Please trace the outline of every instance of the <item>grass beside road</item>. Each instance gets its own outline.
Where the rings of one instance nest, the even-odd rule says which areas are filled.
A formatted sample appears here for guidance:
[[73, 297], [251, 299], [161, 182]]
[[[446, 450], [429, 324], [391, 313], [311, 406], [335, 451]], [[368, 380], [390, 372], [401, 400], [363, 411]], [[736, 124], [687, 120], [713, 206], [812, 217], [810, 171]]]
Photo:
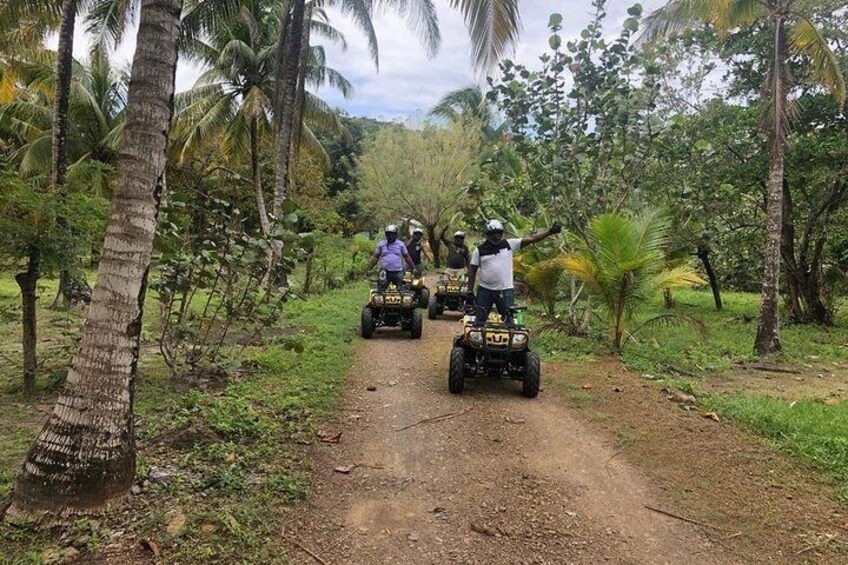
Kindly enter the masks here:
[[[143, 344], [136, 395], [137, 434], [139, 449], [137, 475], [144, 492], [128, 498], [126, 511], [96, 517], [96, 526], [77, 547], [83, 554], [108, 547], [116, 530], [135, 536], [131, 545], [136, 550], [139, 538], [153, 539], [168, 562], [193, 563], [226, 562], [278, 562], [286, 552], [278, 535], [285, 507], [308, 495], [307, 466], [297, 444], [315, 441], [314, 423], [329, 413], [339, 398], [353, 351], [361, 303], [366, 291], [364, 285], [356, 285], [285, 304], [284, 329], [257, 347], [248, 347], [237, 361], [241, 362], [228, 381], [203, 388], [192, 387], [172, 379], [152, 343]], [[2, 364], [0, 368], [0, 498], [10, 493], [21, 461], [38, 432], [57, 391], [43, 371], [39, 376], [39, 394], [32, 404], [24, 401], [20, 389], [19, 317], [12, 315], [0, 322]], [[55, 536], [33, 528], [0, 525], [0, 563], [38, 563], [67, 549], [74, 530], [92, 530], [90, 524], [79, 522]], [[66, 368], [73, 337], [57, 331], [57, 320], [67, 319], [68, 328], [79, 328], [80, 314], [49, 311], [45, 297], [39, 307], [42, 366], [58, 373]], [[0, 303], [17, 300], [17, 288], [7, 275], [0, 276]], [[157, 310], [149, 305], [145, 318], [145, 339], [151, 340]], [[152, 470], [168, 473], [168, 480], [160, 484], [142, 482]], [[184, 524], [170, 534], [165, 530], [184, 520]]]
[[[711, 292], [683, 289], [674, 291], [676, 306], [670, 310], [664, 309], [660, 295], [639, 314], [638, 320], [669, 313], [695, 318], [703, 322], [707, 331], [703, 335], [687, 324], [643, 328], [625, 344], [621, 359], [630, 369], [658, 376], [682, 373], [691, 376], [702, 377], [731, 371], [739, 363], [754, 362], [753, 345], [757, 327], [759, 295], [749, 293], [723, 292], [724, 310], [715, 311]], [[842, 308], [833, 327], [781, 324], [782, 351], [776, 361], [787, 365], [832, 368], [848, 363], [848, 308]], [[535, 337], [534, 343], [550, 360], [571, 361], [586, 361], [609, 355], [607, 328], [596, 315], [588, 339], [550, 333]], [[537, 307], [530, 307], [530, 324], [537, 327], [542, 321]]]
[[739, 423], [758, 434], [768, 438], [779, 448], [798, 457], [814, 467], [825, 472], [835, 480], [839, 488], [842, 500], [848, 502], [848, 402], [829, 404], [816, 400], [804, 400], [792, 402], [777, 398], [739, 393], [707, 395], [701, 399], [701, 404], [705, 409], [716, 412], [726, 419]]

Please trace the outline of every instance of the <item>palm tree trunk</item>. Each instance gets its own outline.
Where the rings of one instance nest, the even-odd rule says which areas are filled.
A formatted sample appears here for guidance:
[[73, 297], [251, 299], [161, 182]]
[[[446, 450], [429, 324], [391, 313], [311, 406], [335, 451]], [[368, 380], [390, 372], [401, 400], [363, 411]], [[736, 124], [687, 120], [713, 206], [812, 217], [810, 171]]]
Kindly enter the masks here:
[[63, 0], [61, 11], [61, 20], [59, 29], [56, 68], [56, 82], [54, 98], [52, 141], [52, 170], [51, 181], [54, 190], [61, 191], [64, 186], [67, 166], [66, 146], [69, 102], [72, 74], [74, 29], [77, 9], [77, 0]]
[[65, 387], [48, 422], [28, 454], [14, 494], [10, 512], [77, 511], [98, 507], [129, 489], [135, 474], [135, 450], [133, 416], [134, 380], [137, 365], [143, 305], [159, 200], [166, 162], [165, 150], [172, 111], [178, 37], [182, 0], [143, 0], [136, 50], [129, 88], [126, 121], [118, 165], [117, 184], [110, 210], [96, 287], [84, 326], [80, 348], [72, 360]]
[[[250, 134], [251, 156], [252, 179], [257, 203], [257, 212], [259, 219], [260, 227], [263, 237], [268, 237], [271, 232], [271, 227], [265, 202], [265, 198], [261, 179], [258, 119], [255, 115], [251, 120], [250, 125]], [[266, 254], [267, 258], [267, 270], [260, 283], [263, 288], [267, 286], [270, 280], [273, 266], [275, 261], [273, 248], [269, 247]]]
[[775, 31], [774, 50], [769, 87], [771, 96], [770, 123], [772, 127], [766, 217], [766, 238], [759, 323], [754, 348], [755, 353], [762, 356], [769, 356], [778, 352], [781, 347], [779, 336], [779, 280], [781, 261], [781, 254], [784, 171], [787, 130], [786, 118], [787, 98], [787, 89], [785, 73], [786, 47], [783, 16], [779, 13], [775, 17]]
[[668, 288], [663, 288], [664, 309], [673, 309], [675, 306], [675, 301], [672, 292], [672, 290]]
[[23, 365], [24, 392], [26, 396], [32, 396], [35, 391], [37, 368], [37, 320], [36, 315], [37, 293], [37, 283], [39, 276], [40, 253], [37, 245], [29, 248], [26, 271], [16, 274], [15, 279], [21, 291], [22, 309], [22, 329]]
[[[304, 25], [302, 42], [298, 56], [298, 79], [295, 97], [295, 112], [293, 119], [291, 148], [290, 152], [291, 168], [296, 167], [302, 138], [303, 122], [303, 115], [305, 107], [305, 91], [306, 73], [309, 60], [310, 48], [310, 27], [307, 22]], [[306, 22], [311, 19], [312, 12], [311, 7], [305, 16]], [[294, 177], [291, 170], [289, 176], [289, 180], [293, 185]]]
[[257, 204], [257, 208], [260, 226], [263, 235], [268, 236], [271, 231], [270, 223], [267, 212], [261, 180], [260, 153], [259, 143], [258, 118], [254, 116], [251, 120], [250, 125], [250, 137], [252, 178]]
[[274, 201], [274, 216], [280, 218], [282, 214], [282, 207], [286, 198], [286, 185], [294, 125], [294, 117], [297, 113], [296, 108], [296, 97], [300, 66], [299, 57], [303, 34], [305, 14], [305, 0], [293, 0], [291, 7], [281, 31], [276, 60], [276, 78], [275, 113], [277, 124], [277, 160]]
[[[67, 136], [69, 103], [72, 75], [74, 31], [78, 5], [77, 0], [62, 0], [61, 15], [58, 37], [57, 56], [55, 71], [56, 81], [54, 96], [54, 106], [52, 120], [52, 163], [51, 178], [52, 190], [63, 196], [67, 169]], [[84, 277], [75, 277], [65, 268], [60, 271], [60, 285], [52, 307], [56, 307], [60, 298], [63, 300], [65, 307], [70, 307], [74, 301], [86, 301], [90, 296], [90, 289]], [[65, 254], [66, 261], [73, 261], [75, 256], [71, 248]], [[59, 224], [60, 230], [67, 229], [60, 217]]]

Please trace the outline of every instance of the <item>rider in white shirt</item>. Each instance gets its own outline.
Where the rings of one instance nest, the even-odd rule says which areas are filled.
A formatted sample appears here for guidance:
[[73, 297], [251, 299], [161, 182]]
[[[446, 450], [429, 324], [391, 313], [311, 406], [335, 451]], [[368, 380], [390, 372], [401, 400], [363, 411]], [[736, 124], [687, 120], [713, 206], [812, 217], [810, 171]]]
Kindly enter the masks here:
[[[513, 261], [513, 253], [523, 247], [536, 243], [561, 232], [561, 226], [555, 222], [548, 230], [522, 238], [503, 239], [504, 231], [503, 224], [497, 220], [490, 220], [485, 227], [486, 241], [473, 251], [469, 268], [469, 287], [470, 298], [474, 299], [477, 307], [476, 322], [481, 325], [486, 321], [493, 304], [505, 321], [511, 322], [510, 307], [514, 304]], [[475, 281], [480, 283], [477, 288], [476, 299], [473, 293]]]

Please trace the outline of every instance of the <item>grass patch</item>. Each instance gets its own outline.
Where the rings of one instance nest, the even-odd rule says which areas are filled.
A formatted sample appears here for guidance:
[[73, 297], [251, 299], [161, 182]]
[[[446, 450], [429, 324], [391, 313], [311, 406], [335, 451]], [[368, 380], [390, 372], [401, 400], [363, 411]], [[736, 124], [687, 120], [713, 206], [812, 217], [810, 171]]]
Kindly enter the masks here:
[[[715, 311], [711, 292], [706, 291], [681, 289], [674, 292], [676, 306], [670, 310], [664, 309], [662, 297], [658, 296], [642, 310], [639, 319], [670, 313], [697, 318], [705, 324], [708, 333], [704, 336], [688, 325], [650, 327], [642, 330], [625, 344], [621, 359], [628, 367], [642, 373], [666, 375], [681, 371], [692, 376], [704, 376], [731, 371], [737, 363], [754, 362], [753, 346], [757, 323], [759, 295], [752, 293], [723, 292], [724, 310]], [[845, 328], [848, 324], [848, 308], [837, 314], [835, 327], [783, 324], [781, 330], [782, 351], [777, 360], [782, 363], [800, 366], [811, 365], [826, 366], [845, 361], [848, 354], [845, 339]], [[589, 337], [577, 337], [551, 332], [534, 335], [533, 346], [549, 361], [587, 362], [609, 355], [609, 339], [604, 320], [595, 316]], [[528, 312], [528, 323], [537, 328], [544, 320], [538, 307], [531, 305]]]
[[[729, 292], [723, 293], [724, 310], [716, 312], [709, 292], [684, 289], [675, 291], [676, 306], [671, 312], [700, 319], [706, 325], [708, 332], [705, 336], [686, 325], [645, 329], [636, 336], [637, 341], [628, 343], [621, 358], [629, 367], [644, 372], [666, 374], [676, 369], [697, 375], [706, 375], [731, 371], [737, 362], [752, 362], [756, 360], [753, 351], [760, 297], [756, 294]], [[781, 331], [782, 351], [777, 360], [788, 365], [828, 364], [845, 360], [848, 350], [845, 346], [845, 327], [848, 323], [848, 312], [843, 311], [836, 319], [837, 327], [827, 328], [819, 326], [782, 324]], [[663, 308], [661, 297], [657, 297], [645, 312], [645, 317], [669, 312]]]
[[[142, 348], [136, 392], [137, 441], [140, 447], [136, 479], [145, 492], [128, 500], [130, 510], [95, 517], [99, 527], [86, 531], [87, 545], [79, 548], [83, 553], [95, 551], [111, 531], [122, 530], [155, 540], [169, 561], [185, 563], [232, 562], [277, 562], [285, 559], [285, 550], [277, 536], [285, 507], [308, 496], [308, 470], [295, 444], [314, 441], [314, 422], [330, 413], [337, 403], [355, 346], [354, 335], [366, 286], [356, 285], [285, 304], [282, 321], [284, 338], [267, 340], [263, 345], [250, 347], [232, 361], [238, 368], [222, 386], [197, 389], [171, 378], [155, 346], [157, 309], [148, 296], [142, 335]], [[25, 403], [20, 390], [20, 310], [18, 289], [9, 273], [0, 273], [0, 360], [0, 498], [10, 493], [23, 458], [38, 432], [62, 380], [50, 380], [49, 374], [65, 371], [83, 318], [79, 312], [52, 311], [48, 307], [57, 283], [47, 279], [38, 305], [40, 369], [37, 398]], [[46, 551], [63, 549], [57, 540], [64, 534], [79, 537], [80, 524], [70, 526], [63, 531], [43, 531], [24, 525], [0, 525], [0, 563], [39, 563]], [[186, 526], [174, 536], [165, 533], [170, 514], [178, 510], [186, 514]], [[168, 480], [159, 483], [149, 480], [151, 468], [168, 474]]]
[[771, 439], [780, 448], [798, 457], [812, 466], [829, 474], [839, 486], [842, 500], [848, 501], [848, 402], [829, 405], [819, 401], [809, 400], [790, 402], [770, 397], [737, 393], [730, 395], [710, 395], [703, 398], [702, 403], [708, 409], [716, 412], [726, 419], [738, 422], [756, 433]]

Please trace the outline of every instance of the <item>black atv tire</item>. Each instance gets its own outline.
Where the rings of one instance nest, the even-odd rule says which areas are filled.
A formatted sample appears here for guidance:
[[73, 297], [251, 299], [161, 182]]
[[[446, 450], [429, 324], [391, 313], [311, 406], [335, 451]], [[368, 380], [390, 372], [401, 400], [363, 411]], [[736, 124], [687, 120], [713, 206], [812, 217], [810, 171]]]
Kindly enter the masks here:
[[428, 319], [433, 320], [437, 319], [439, 312], [439, 308], [438, 301], [436, 296], [431, 296], [429, 300], [428, 307]]
[[423, 317], [422, 313], [419, 309], [415, 309], [412, 313], [412, 318], [410, 330], [410, 334], [412, 339], [419, 339], [422, 337], [423, 327]]
[[464, 389], [465, 365], [465, 350], [461, 347], [453, 347], [450, 354], [449, 373], [449, 391], [453, 394], [461, 394]]
[[523, 386], [523, 395], [529, 398], [535, 398], [538, 394], [540, 389], [541, 375], [540, 357], [534, 352], [527, 352], [525, 360]]
[[361, 334], [364, 339], [371, 339], [375, 328], [374, 314], [372, 309], [367, 306], [363, 308], [361, 316]]
[[418, 303], [418, 307], [423, 309], [428, 307], [430, 299], [430, 293], [429, 289], [425, 287], [421, 290]]

